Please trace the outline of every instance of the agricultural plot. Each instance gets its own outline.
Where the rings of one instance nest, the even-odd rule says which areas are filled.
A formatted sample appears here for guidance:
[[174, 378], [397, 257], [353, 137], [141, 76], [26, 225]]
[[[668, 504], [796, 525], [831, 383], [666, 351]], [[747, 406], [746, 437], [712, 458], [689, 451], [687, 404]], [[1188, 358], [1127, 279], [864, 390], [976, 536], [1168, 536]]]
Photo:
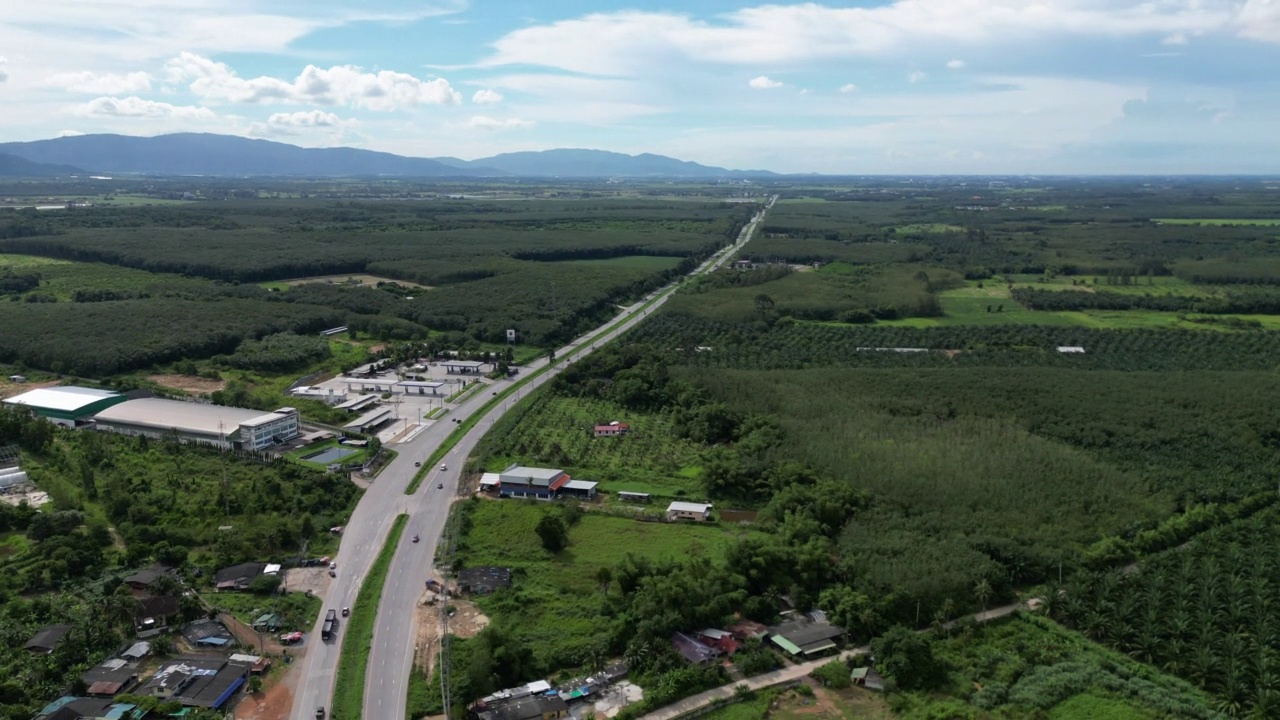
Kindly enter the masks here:
[[603, 568], [613, 568], [628, 555], [656, 560], [701, 557], [719, 561], [731, 544], [746, 531], [707, 525], [646, 522], [588, 511], [568, 523], [568, 545], [555, 554], [545, 551], [535, 527], [546, 514], [561, 515], [561, 508], [537, 502], [484, 500], [476, 499], [468, 503], [466, 530], [460, 540], [457, 555], [464, 567], [496, 566], [513, 568], [513, 590], [477, 599], [477, 604], [498, 625], [510, 630], [531, 649], [542, 667], [559, 667], [578, 664], [607, 637], [609, 620], [602, 614], [604, 596], [598, 573]]
[[[486, 469], [496, 472], [515, 462], [563, 468], [575, 478], [600, 482], [600, 490], [611, 493], [621, 491], [646, 492], [662, 498], [696, 497], [701, 492], [697, 476], [701, 450], [696, 444], [675, 438], [672, 417], [668, 414], [651, 414], [628, 411], [608, 401], [541, 394], [508, 431], [489, 435], [481, 451]], [[616, 420], [628, 423], [631, 429], [625, 436], [595, 438], [593, 426]]]

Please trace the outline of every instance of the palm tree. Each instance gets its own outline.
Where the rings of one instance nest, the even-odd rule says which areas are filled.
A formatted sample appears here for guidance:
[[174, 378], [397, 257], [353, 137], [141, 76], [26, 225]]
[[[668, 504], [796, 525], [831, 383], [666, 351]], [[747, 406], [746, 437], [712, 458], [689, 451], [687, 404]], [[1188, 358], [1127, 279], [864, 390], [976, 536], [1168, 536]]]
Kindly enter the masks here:
[[982, 607], [984, 615], [987, 610], [987, 603], [993, 593], [992, 587], [986, 578], [981, 578], [974, 588], [974, 593], [975, 597]]

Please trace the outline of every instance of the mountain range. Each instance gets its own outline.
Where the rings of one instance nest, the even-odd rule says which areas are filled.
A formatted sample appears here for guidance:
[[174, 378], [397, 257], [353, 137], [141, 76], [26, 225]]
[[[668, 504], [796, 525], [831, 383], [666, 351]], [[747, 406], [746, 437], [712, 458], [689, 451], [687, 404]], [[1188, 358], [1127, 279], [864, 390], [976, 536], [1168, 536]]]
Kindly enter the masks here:
[[71, 136], [36, 141], [0, 143], [0, 175], [127, 174], [173, 176], [253, 176], [340, 177], [381, 176], [431, 178], [456, 177], [550, 177], [573, 178], [610, 177], [737, 178], [774, 175], [765, 171], [734, 171], [652, 154], [631, 155], [597, 150], [568, 149], [507, 153], [469, 161], [450, 157], [420, 158], [354, 148], [305, 148], [273, 141], [214, 134], [182, 133], [147, 137], [102, 134]]

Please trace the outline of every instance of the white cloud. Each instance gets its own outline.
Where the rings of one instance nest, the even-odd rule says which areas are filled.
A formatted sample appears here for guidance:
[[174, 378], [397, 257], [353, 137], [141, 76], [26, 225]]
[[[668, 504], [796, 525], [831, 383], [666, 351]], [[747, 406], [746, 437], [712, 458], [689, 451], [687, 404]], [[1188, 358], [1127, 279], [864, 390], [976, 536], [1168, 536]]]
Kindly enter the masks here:
[[275, 113], [268, 118], [267, 123], [272, 126], [287, 128], [336, 128], [355, 123], [355, 121], [344, 120], [337, 115], [319, 110], [312, 110], [289, 113]]
[[762, 75], [751, 79], [748, 84], [751, 88], [758, 89], [774, 89], [782, 87], [783, 83], [779, 81], [775, 81], [766, 76]]
[[927, 73], [918, 70], [914, 71], [908, 75], [908, 82], [914, 84], [922, 81], [927, 78]]
[[839, 92], [844, 94], [853, 93], [858, 90], [858, 86], [854, 84], [850, 83], [844, 85], [839, 88]]
[[78, 136], [86, 134], [85, 133], [75, 130], [66, 129], [59, 132], [57, 137], [73, 137]]
[[243, 79], [229, 66], [192, 53], [185, 52], [165, 64], [166, 75], [170, 82], [189, 82], [189, 89], [204, 100], [237, 103], [258, 103], [281, 102], [339, 105], [385, 112], [421, 105], [459, 104], [462, 96], [444, 79], [422, 80], [409, 74], [385, 70], [369, 73], [354, 65], [336, 66], [326, 69], [309, 64], [292, 82], [268, 76]]
[[1188, 39], [1186, 33], [1175, 33], [1164, 38], [1161, 42], [1165, 45], [1179, 46], [1188, 44]]
[[772, 4], [746, 8], [706, 22], [683, 14], [628, 11], [594, 14], [514, 30], [493, 43], [494, 53], [480, 65], [532, 64], [597, 75], [631, 76], [660, 58], [734, 64], [795, 64], [809, 61], [902, 54], [923, 44], [989, 45], [1007, 38], [1029, 39], [1068, 35], [1115, 37], [1221, 32], [1280, 42], [1280, 3], [1267, 0], [1169, 0], [1154, 3], [1143, 0], [1060, 0], [1050, 3], [1033, 0], [897, 0], [885, 5], [861, 8], [829, 7], [812, 2], [790, 5]]
[[103, 118], [137, 118], [156, 119], [167, 118], [190, 121], [207, 122], [217, 120], [217, 115], [207, 107], [195, 106], [180, 106], [167, 103], [142, 99], [136, 96], [131, 96], [126, 98], [100, 97], [83, 104], [76, 109], [76, 114], [86, 117]]
[[97, 73], [90, 71], [84, 71], [73, 73], [62, 73], [51, 76], [46, 81], [47, 85], [72, 92], [97, 95], [113, 95], [127, 93], [135, 93], [150, 90], [152, 81], [151, 74], [144, 72], [133, 72], [125, 74]]
[[964, 69], [966, 63], [962, 60], [956, 59], [952, 59], [946, 63], [946, 68], [952, 70], [959, 70]]
[[9, 76], [4, 67], [8, 63], [7, 58], [0, 56], [0, 82], [4, 82], [8, 80]]
[[472, 98], [472, 104], [489, 105], [498, 104], [502, 102], [504, 98], [500, 93], [489, 89], [482, 89], [475, 92]]
[[532, 127], [535, 123], [532, 121], [516, 118], [498, 119], [482, 115], [478, 115], [471, 118], [467, 124], [469, 127], [487, 130], [494, 130]]

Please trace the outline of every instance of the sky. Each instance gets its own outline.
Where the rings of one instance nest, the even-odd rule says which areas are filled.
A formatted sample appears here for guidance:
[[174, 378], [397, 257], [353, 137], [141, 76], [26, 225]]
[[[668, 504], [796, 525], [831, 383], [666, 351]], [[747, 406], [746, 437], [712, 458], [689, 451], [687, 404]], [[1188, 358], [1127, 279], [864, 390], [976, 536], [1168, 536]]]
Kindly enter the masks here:
[[0, 7], [0, 141], [31, 140], [83, 133], [158, 134], [189, 131], [234, 134], [314, 147], [345, 145], [415, 156], [475, 158], [511, 151], [569, 147], [656, 153], [723, 167], [837, 174], [1280, 173], [1280, 0], [895, 0], [876, 2], [758, 4], [732, 1], [432, 0], [58, 0], [47, 3], [6, 1]]

